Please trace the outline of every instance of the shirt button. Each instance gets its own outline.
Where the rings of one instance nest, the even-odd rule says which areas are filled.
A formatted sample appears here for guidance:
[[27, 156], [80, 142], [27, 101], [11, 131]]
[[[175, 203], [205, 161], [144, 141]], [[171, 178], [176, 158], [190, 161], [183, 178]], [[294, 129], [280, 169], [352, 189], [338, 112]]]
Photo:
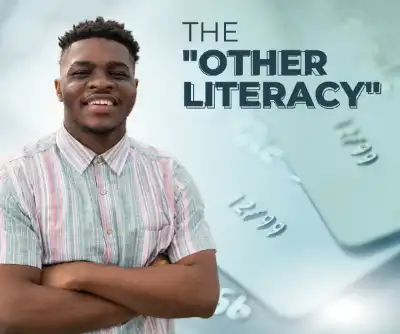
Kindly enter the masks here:
[[110, 234], [114, 231], [110, 228], [108, 229], [107, 230], [107, 234]]
[[105, 189], [101, 189], [100, 192], [101, 195], [106, 195], [107, 194], [107, 190]]
[[95, 158], [95, 163], [100, 164], [104, 162], [104, 158], [100, 156]]

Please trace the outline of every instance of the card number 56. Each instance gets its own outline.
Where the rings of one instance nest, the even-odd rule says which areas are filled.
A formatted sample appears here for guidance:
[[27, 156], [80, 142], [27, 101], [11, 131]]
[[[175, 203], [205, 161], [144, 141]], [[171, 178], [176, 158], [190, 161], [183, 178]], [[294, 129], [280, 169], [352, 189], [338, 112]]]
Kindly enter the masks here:
[[221, 288], [220, 293], [219, 301], [214, 316], [226, 315], [229, 319], [234, 320], [244, 320], [248, 319], [251, 315], [252, 311], [249, 305], [246, 304], [247, 298], [246, 296], [237, 292], [232, 289], [228, 288]]

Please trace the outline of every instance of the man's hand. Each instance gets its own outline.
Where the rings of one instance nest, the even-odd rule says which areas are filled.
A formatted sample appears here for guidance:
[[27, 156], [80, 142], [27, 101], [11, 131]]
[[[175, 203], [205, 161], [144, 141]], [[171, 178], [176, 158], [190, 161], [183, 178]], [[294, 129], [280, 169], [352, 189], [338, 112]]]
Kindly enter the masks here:
[[[81, 261], [76, 262], [71, 262], [48, 266], [43, 268], [42, 273], [42, 285], [44, 286], [68, 290], [80, 291], [79, 282], [81, 277], [85, 275], [86, 272], [90, 272], [90, 268], [93, 264], [93, 263]], [[163, 255], [159, 255], [153, 262], [150, 266], [158, 266], [166, 264], [169, 264], [169, 260], [167, 256]]]
[[169, 259], [166, 255], [161, 254], [157, 256], [157, 257], [150, 266], [152, 267], [157, 266], [163, 265], [166, 264], [170, 264]]

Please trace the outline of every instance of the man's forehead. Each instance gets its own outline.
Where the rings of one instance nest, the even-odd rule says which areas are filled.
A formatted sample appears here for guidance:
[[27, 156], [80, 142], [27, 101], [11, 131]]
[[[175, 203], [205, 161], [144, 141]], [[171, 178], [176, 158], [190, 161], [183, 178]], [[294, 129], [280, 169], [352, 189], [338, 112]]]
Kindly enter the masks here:
[[64, 53], [61, 60], [62, 65], [69, 67], [76, 62], [88, 62], [97, 64], [118, 63], [125, 63], [127, 66], [132, 65], [132, 58], [127, 48], [120, 43], [102, 38], [92, 38], [88, 39], [82, 40], [73, 43]]

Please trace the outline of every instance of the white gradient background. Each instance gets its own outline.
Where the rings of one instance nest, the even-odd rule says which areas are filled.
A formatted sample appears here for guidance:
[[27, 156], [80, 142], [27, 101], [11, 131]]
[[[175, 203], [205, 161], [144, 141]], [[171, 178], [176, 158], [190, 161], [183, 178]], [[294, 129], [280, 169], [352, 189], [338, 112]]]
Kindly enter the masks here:
[[[212, 230], [217, 240], [219, 265], [228, 272], [249, 291], [260, 297], [269, 309], [286, 317], [300, 317], [311, 312], [340, 293], [345, 287], [374, 269], [398, 251], [397, 246], [368, 257], [349, 257], [336, 245], [299, 186], [289, 180], [285, 165], [279, 161], [267, 166], [245, 150], [234, 146], [230, 124], [248, 121], [246, 112], [235, 110], [188, 111], [183, 108], [183, 81], [191, 81], [200, 86], [206, 79], [194, 63], [182, 63], [182, 49], [238, 48], [243, 49], [323, 48], [328, 54], [328, 59], [336, 57], [334, 69], [328, 64], [330, 79], [353, 80], [378, 79], [385, 83], [384, 89], [397, 82], [385, 72], [387, 68], [397, 65], [398, 43], [393, 43], [394, 31], [398, 31], [394, 9], [398, 7], [394, 1], [387, 1], [384, 8], [369, 2], [354, 1], [352, 7], [344, 5], [344, 1], [324, 1], [310, 0], [305, 2], [252, 0], [194, 1], [113, 1], [69, 1], [41, 1], [0, 2], [1, 18], [0, 24], [1, 88], [0, 154], [7, 154], [57, 129], [62, 122], [62, 108], [54, 95], [53, 80], [58, 74], [58, 56], [57, 37], [78, 21], [99, 15], [125, 22], [140, 43], [141, 49], [137, 73], [140, 80], [138, 102], [128, 123], [131, 136], [167, 150], [180, 159], [195, 176], [209, 209], [208, 215]], [[227, 208], [227, 202], [243, 192], [281, 217], [288, 223], [290, 229], [281, 236], [270, 240], [248, 223], [243, 224]], [[203, 21], [210, 25], [217, 21], [238, 21], [237, 34], [238, 44], [213, 43], [210, 36], [204, 43], [197, 42], [189, 43], [187, 29], [181, 25], [181, 21]], [[199, 332], [185, 321], [182, 333], [189, 334]], [[222, 81], [235, 79], [230, 71], [217, 78]], [[354, 16], [358, 18], [350, 29], [343, 22]], [[361, 62], [364, 66], [354, 74], [354, 68]], [[342, 78], [352, 68], [354, 76]], [[345, 57], [346, 48], [350, 57]]]

